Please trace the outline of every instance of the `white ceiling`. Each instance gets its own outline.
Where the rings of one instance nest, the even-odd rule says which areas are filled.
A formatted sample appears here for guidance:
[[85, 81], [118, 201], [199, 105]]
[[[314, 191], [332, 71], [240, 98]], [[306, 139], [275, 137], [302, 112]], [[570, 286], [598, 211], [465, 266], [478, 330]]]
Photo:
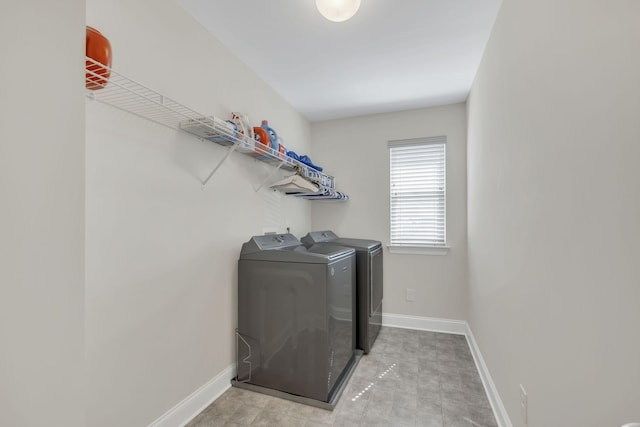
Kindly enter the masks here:
[[252, 69], [296, 109], [311, 121], [315, 121], [463, 102], [467, 97], [499, 7], [502, 0], [362, 0], [360, 9], [351, 20], [341, 23], [330, 22], [320, 15], [313, 0], [178, 0], [180, 4], [229, 49], [233, 51]]

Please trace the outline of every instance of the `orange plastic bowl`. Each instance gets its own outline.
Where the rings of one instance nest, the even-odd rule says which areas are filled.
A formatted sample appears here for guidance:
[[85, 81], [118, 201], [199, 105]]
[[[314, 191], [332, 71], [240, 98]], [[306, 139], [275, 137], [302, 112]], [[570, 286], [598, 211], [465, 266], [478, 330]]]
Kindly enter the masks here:
[[110, 75], [110, 69], [112, 62], [112, 55], [111, 46], [109, 40], [105, 37], [97, 30], [89, 26], [86, 26], [86, 56], [97, 62], [98, 64], [86, 61], [86, 88], [92, 90], [104, 88], [108, 82]]

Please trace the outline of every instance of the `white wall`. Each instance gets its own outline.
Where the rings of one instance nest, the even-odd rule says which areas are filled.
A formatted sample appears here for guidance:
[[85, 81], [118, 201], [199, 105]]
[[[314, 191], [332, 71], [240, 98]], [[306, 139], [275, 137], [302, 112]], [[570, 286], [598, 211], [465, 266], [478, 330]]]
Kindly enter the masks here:
[[63, 0], [58, 2], [24, 1], [3, 1], [0, 6], [0, 178], [0, 426], [84, 426], [84, 266], [84, 106], [83, 87], [84, 1]]
[[514, 426], [524, 426], [519, 409], [518, 385], [523, 383], [529, 394], [529, 426], [549, 427], [562, 426], [602, 427], [640, 420], [640, 332], [640, 268], [638, 262], [640, 254], [640, 167], [640, 120], [640, 57], [637, 50], [640, 43], [640, 2], [628, 0], [602, 1], [505, 0], [494, 28], [468, 102], [468, 148], [470, 323]]
[[[310, 202], [286, 197], [268, 190], [253, 191], [272, 168], [235, 153], [214, 176], [204, 192], [199, 184], [226, 153], [226, 149], [88, 100], [87, 105], [87, 290], [88, 422], [93, 427], [119, 427], [147, 425], [233, 363], [235, 355], [234, 330], [236, 323], [236, 264], [242, 242], [269, 227], [284, 232], [287, 225], [297, 235], [307, 232], [310, 224]], [[99, 29], [112, 41], [114, 69], [200, 112], [227, 117], [231, 111], [244, 111], [257, 126], [264, 117], [283, 136], [287, 144], [301, 153], [309, 150], [309, 124], [199, 25], [173, 1], [88, 0], [87, 23]]]
[[[312, 210], [312, 229], [332, 229], [340, 236], [378, 239], [386, 246], [390, 242], [389, 219], [390, 214], [389, 195], [389, 162], [387, 141], [392, 140], [447, 135], [447, 239], [451, 249], [446, 256], [391, 254], [384, 248], [384, 294], [383, 311], [387, 313], [458, 319], [466, 319], [466, 113], [464, 103], [448, 106], [312, 123], [312, 160], [320, 165], [327, 165], [328, 172], [335, 175], [339, 189], [350, 195], [350, 200], [344, 203], [315, 201]], [[415, 288], [415, 302], [406, 302], [405, 288]]]

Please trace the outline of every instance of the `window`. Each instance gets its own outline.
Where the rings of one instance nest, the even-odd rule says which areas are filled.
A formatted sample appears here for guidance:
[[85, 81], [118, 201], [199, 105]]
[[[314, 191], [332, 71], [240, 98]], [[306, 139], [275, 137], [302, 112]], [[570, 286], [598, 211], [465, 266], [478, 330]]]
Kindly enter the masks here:
[[446, 148], [446, 136], [389, 141], [390, 167], [391, 245], [390, 249], [395, 249], [399, 252], [427, 252], [429, 248], [446, 248]]

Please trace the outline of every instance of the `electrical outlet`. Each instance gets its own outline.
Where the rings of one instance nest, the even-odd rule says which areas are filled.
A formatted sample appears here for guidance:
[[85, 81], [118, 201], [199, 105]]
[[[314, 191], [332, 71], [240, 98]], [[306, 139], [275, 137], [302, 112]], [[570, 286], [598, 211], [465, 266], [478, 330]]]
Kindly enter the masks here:
[[406, 301], [412, 302], [415, 301], [415, 293], [414, 289], [408, 288], [406, 290]]
[[526, 392], [523, 386], [520, 383], [520, 404], [521, 414], [525, 425], [528, 425], [528, 397]]

